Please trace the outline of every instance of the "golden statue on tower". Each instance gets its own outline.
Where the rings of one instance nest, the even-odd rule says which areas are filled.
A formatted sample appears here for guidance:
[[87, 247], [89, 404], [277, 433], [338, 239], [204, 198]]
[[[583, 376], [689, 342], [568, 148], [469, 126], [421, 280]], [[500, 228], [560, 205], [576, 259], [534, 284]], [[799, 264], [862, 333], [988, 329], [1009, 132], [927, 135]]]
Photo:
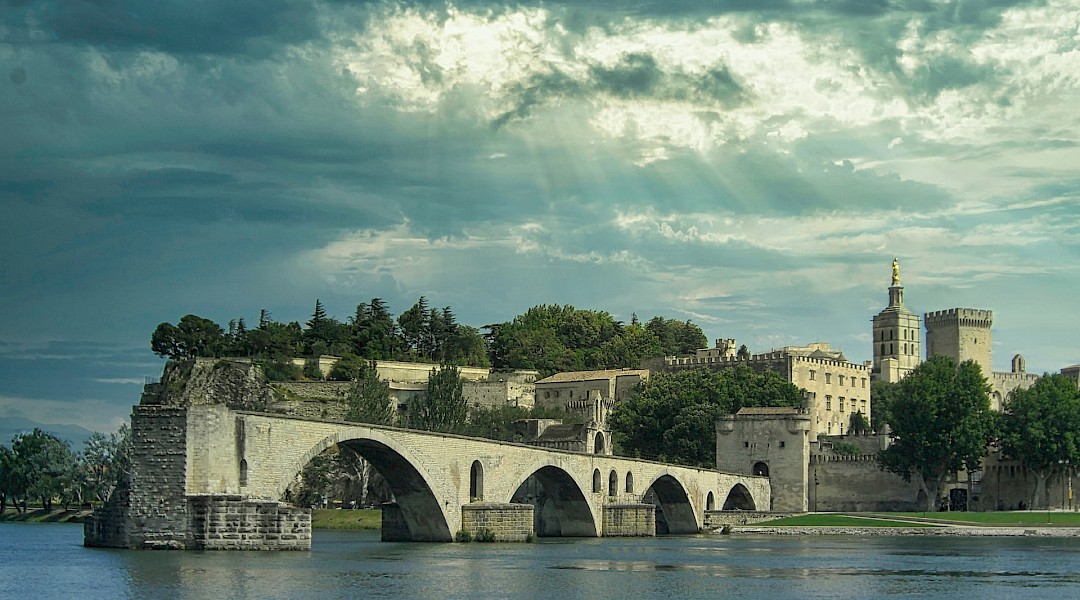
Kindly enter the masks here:
[[900, 284], [900, 268], [897, 257], [892, 262], [892, 285], [895, 286]]

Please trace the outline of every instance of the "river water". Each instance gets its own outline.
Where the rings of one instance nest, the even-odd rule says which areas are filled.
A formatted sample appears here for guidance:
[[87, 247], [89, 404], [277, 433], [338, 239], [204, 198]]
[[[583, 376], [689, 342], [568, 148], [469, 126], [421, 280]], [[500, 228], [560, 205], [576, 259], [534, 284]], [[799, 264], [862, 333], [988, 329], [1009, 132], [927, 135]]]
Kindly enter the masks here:
[[590, 599], [679, 598], [738, 598], [780, 600], [784, 598], [955, 598], [986, 600], [1001, 598], [1080, 598], [1080, 545], [1075, 538], [965, 538], [961, 537], [735, 536], [706, 535], [639, 539], [542, 539], [532, 544], [454, 544], [382, 543], [377, 532], [316, 531], [311, 552], [179, 552], [131, 551], [83, 548], [80, 525], [0, 523], [0, 598], [152, 598], [173, 599], [238, 598], [392, 598], [396, 600], [470, 598]]

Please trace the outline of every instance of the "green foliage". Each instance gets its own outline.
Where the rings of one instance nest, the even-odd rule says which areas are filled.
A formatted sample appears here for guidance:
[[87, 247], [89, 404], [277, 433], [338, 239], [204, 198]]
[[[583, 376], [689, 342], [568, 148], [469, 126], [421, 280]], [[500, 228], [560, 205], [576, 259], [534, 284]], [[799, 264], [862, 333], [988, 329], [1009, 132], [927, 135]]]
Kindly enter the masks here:
[[318, 359], [309, 359], [305, 361], [302, 371], [303, 377], [315, 381], [320, 381], [324, 379]]
[[151, 341], [151, 349], [160, 356], [175, 359], [195, 357], [208, 357], [219, 356], [227, 347], [224, 331], [213, 321], [189, 314], [184, 316], [176, 326], [166, 322], [160, 323], [152, 334]]
[[852, 435], [865, 435], [871, 432], [869, 423], [862, 412], [854, 412], [850, 415], [848, 432]]
[[855, 456], [861, 453], [859, 446], [855, 444], [846, 442], [834, 442], [832, 445], [832, 450], [834, 454], [841, 456]]
[[470, 543], [474, 540], [470, 531], [464, 530], [459, 530], [455, 535], [455, 541], [463, 543]]
[[327, 376], [327, 380], [332, 381], [354, 381], [359, 380], [369, 361], [361, 357], [354, 354], [349, 353], [342, 356], [339, 360], [335, 362]]
[[101, 502], [105, 502], [116, 486], [130, 474], [131, 431], [129, 426], [125, 423], [115, 432], [107, 436], [99, 432], [94, 432], [86, 442], [79, 456], [83, 470], [80, 480], [83, 488], [79, 496], [85, 500], [92, 499]]
[[476, 542], [487, 543], [492, 543], [496, 541], [496, 536], [494, 531], [488, 528], [479, 528], [476, 533], [475, 538]]
[[514, 406], [501, 406], [497, 407], [471, 407], [468, 412], [468, 422], [463, 433], [473, 437], [480, 437], [499, 441], [520, 442], [524, 441], [521, 434], [514, 426], [514, 422], [526, 419], [556, 419], [566, 423], [573, 423], [580, 422], [581, 416], [568, 413], [559, 409], [536, 406], [530, 409]]
[[625, 327], [607, 312], [577, 309], [569, 305], [537, 305], [508, 323], [488, 325], [492, 364], [498, 368], [514, 368], [537, 369], [544, 377], [558, 372], [639, 366], [643, 359], [672, 354], [686, 354], [706, 345], [707, 341], [700, 328], [688, 321], [682, 322], [655, 317], [644, 327], [635, 319]]
[[376, 364], [372, 362], [362, 367], [358, 378], [351, 387], [347, 398], [348, 410], [345, 420], [381, 425], [394, 425], [396, 413], [387, 384], [378, 378]]
[[6, 510], [7, 498], [11, 495], [14, 503], [19, 487], [19, 481], [16, 470], [16, 461], [14, 453], [7, 446], [0, 445], [0, 515]]
[[973, 361], [966, 361], [958, 365], [948, 357], [934, 356], [919, 365], [899, 383], [899, 390], [890, 408], [893, 441], [889, 448], [879, 453], [878, 461], [881, 468], [899, 475], [907, 482], [918, 474], [927, 492], [927, 509], [933, 508], [945, 478], [962, 469], [972, 470], [977, 469], [989, 443], [994, 437], [994, 422], [988, 397], [989, 387], [982, 375], [979, 365]]
[[1040, 498], [1039, 490], [1046, 490], [1046, 479], [1055, 472], [1059, 472], [1080, 463], [1080, 392], [1074, 382], [1059, 374], [1042, 376], [1031, 388], [1014, 390], [1006, 401], [1001, 421], [1001, 447], [1006, 456], [1016, 459], [1036, 474], [1037, 482], [1030, 506], [1037, 508], [1045, 505], [1045, 498]]
[[39, 429], [35, 429], [30, 433], [19, 434], [12, 439], [12, 489], [8, 492], [14, 497], [22, 497], [24, 511], [28, 497], [38, 499], [46, 511], [51, 510], [53, 501], [63, 493], [73, 471], [76, 458], [65, 442]]
[[334, 480], [334, 456], [329, 453], [324, 453], [317, 456], [302, 469], [301, 476], [301, 484], [299, 492], [295, 499], [296, 505], [306, 507], [320, 505], [329, 497]]
[[872, 430], [879, 433], [883, 431], [884, 425], [891, 421], [891, 408], [900, 392], [900, 384], [878, 381], [872, 381], [871, 386], [871, 421], [870, 425]]
[[692, 354], [698, 349], [708, 347], [708, 340], [700, 328], [689, 320], [682, 322], [657, 316], [652, 318], [644, 328], [656, 336], [660, 343], [660, 353], [645, 357], [664, 356], [678, 356]]
[[455, 366], [443, 364], [437, 370], [433, 368], [428, 378], [426, 394], [409, 405], [409, 423], [412, 428], [450, 433], [461, 432], [466, 425], [467, 413], [467, 405], [462, 393], [462, 386], [459, 369]]
[[715, 420], [720, 415], [733, 413], [745, 406], [801, 406], [801, 396], [798, 389], [770, 370], [760, 375], [745, 365], [730, 369], [691, 369], [669, 374], [661, 373], [644, 382], [630, 399], [617, 405], [609, 419], [612, 425], [614, 442], [622, 454], [652, 459], [663, 457], [670, 462], [715, 467]]
[[265, 376], [269, 381], [297, 381], [303, 379], [303, 373], [301, 368], [293, 363], [290, 359], [280, 356], [273, 359], [267, 360], [260, 360], [256, 362], [262, 369]]

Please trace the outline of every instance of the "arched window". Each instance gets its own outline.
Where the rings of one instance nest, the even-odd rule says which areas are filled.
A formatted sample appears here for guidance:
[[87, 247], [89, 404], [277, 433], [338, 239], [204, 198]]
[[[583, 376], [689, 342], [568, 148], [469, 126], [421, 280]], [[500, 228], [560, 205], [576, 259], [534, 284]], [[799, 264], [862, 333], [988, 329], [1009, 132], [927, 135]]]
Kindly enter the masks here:
[[605, 454], [605, 443], [604, 434], [601, 432], [597, 432], [594, 439], [594, 454]]
[[634, 493], [634, 486], [633, 477], [632, 473], [628, 471], [626, 475], [625, 482], [625, 493]]
[[473, 500], [483, 500], [484, 493], [483, 488], [483, 467], [481, 461], [477, 460], [472, 463], [470, 474], [470, 498]]
[[707, 496], [706, 503], [706, 510], [710, 511], [715, 509], [715, 498], [713, 492], [710, 491]]
[[609, 475], [608, 495], [612, 497], [616, 496], [618, 489], [618, 476], [615, 470], [612, 470]]
[[239, 485], [243, 486], [247, 485], [248, 481], [248, 464], [246, 459], [241, 459], [239, 467], [240, 468], [239, 477]]
[[764, 462], [758, 462], [754, 464], [752, 471], [753, 475], [760, 476], [769, 477], [769, 470], [768, 465]]
[[602, 480], [600, 471], [597, 469], [595, 469], [593, 475], [593, 493], [602, 493]]

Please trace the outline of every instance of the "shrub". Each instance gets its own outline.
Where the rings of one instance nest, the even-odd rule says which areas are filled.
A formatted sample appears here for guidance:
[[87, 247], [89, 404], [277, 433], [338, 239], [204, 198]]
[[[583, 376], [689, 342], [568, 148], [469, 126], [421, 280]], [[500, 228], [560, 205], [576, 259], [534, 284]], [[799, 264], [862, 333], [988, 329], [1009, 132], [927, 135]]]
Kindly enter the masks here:
[[861, 453], [860, 449], [856, 444], [845, 442], [833, 442], [833, 453], [842, 456], [855, 456]]
[[456, 542], [468, 543], [473, 541], [472, 535], [469, 531], [465, 530], [459, 530], [454, 537]]
[[305, 363], [303, 369], [303, 376], [314, 381], [319, 381], [323, 380], [323, 375], [319, 365], [318, 359], [308, 359]]
[[479, 542], [490, 543], [496, 541], [495, 533], [491, 529], [485, 528], [480, 528], [476, 533], [475, 539]]

